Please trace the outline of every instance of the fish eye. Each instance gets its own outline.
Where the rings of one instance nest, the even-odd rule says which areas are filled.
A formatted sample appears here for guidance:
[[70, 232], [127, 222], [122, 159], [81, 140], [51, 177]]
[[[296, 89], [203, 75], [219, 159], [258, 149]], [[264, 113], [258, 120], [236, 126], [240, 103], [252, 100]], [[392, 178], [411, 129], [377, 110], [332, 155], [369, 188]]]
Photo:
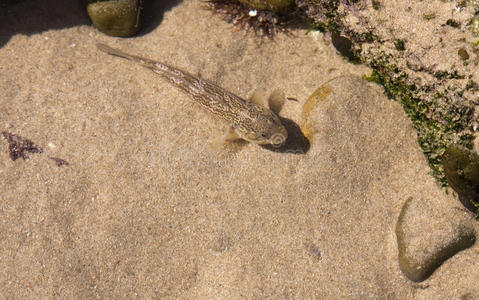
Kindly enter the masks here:
[[263, 138], [267, 138], [267, 134], [265, 133], [261, 133], [261, 137]]

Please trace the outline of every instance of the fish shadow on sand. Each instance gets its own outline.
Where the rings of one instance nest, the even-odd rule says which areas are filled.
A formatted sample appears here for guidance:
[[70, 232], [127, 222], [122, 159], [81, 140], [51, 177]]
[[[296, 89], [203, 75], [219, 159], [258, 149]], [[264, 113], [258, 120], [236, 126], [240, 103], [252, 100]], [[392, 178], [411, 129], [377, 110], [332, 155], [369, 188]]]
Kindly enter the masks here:
[[178, 5], [183, 1], [180, 0], [143, 0], [143, 8], [142, 12], [143, 16], [142, 29], [135, 36], [143, 36], [151, 32], [155, 29], [160, 25], [164, 18], [164, 13], [168, 11], [172, 8]]
[[275, 152], [282, 153], [301, 154], [305, 154], [309, 151], [310, 147], [310, 142], [302, 132], [299, 125], [293, 121], [286, 118], [280, 117], [282, 123], [286, 129], [288, 133], [288, 137], [285, 143], [280, 146], [270, 145], [261, 145], [262, 148]]

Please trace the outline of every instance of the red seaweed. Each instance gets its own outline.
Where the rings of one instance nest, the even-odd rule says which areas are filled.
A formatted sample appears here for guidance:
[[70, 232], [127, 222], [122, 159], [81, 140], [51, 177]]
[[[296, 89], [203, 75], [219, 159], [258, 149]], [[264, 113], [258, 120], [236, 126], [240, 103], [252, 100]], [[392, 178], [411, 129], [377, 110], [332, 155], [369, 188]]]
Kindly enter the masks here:
[[10, 158], [14, 161], [20, 158], [24, 159], [28, 158], [28, 153], [42, 153], [43, 149], [37, 146], [30, 140], [14, 134], [4, 131], [3, 130], [2, 135], [7, 141], [9, 145], [9, 154]]
[[60, 158], [54, 157], [49, 156], [50, 159], [53, 160], [58, 167], [65, 165], [69, 165], [69, 163], [67, 161]]

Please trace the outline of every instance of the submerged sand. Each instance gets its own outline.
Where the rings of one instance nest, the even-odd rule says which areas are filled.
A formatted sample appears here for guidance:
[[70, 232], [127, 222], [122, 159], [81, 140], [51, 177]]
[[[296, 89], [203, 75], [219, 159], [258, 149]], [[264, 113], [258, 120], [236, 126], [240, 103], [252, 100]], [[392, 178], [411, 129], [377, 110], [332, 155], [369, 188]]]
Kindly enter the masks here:
[[[437, 229], [448, 225], [451, 218], [470, 218], [469, 228], [479, 228], [452, 195], [447, 195], [436, 184], [416, 141], [416, 135], [400, 105], [385, 98], [380, 87], [362, 81], [359, 76], [370, 73], [366, 67], [348, 64], [318, 37], [303, 28], [261, 43], [201, 9], [199, 1], [184, 1], [165, 12], [159, 26], [139, 37], [126, 39], [108, 38], [86, 24], [52, 28], [36, 33], [14, 30], [15, 26], [26, 26], [18, 16], [29, 12], [28, 2], [5, 18], [8, 24], [2, 27], [4, 44], [0, 51], [0, 129], [28, 138], [45, 151], [26, 160], [10, 160], [6, 139], [0, 139], [0, 220], [0, 294], [7, 298], [333, 298], [399, 298], [478, 297], [478, 245], [452, 256], [424, 282], [414, 284], [399, 269], [395, 226], [402, 207], [409, 197], [429, 204], [426, 209], [433, 210], [431, 222], [409, 222], [410, 229], [423, 240], [431, 235], [431, 229], [422, 227], [426, 223]], [[170, 64], [210, 80], [245, 98], [256, 88], [280, 89], [300, 102], [287, 102], [281, 115], [307, 130], [312, 144], [303, 151], [272, 151], [249, 143], [220, 151], [211, 149], [209, 142], [228, 128], [169, 83], [149, 71], [124, 60], [96, 51], [97, 41]], [[81, 7], [72, 7], [67, 17], [43, 10], [35, 17], [40, 21], [53, 18], [53, 23], [84, 18]], [[336, 77], [326, 85], [331, 91], [330, 97], [314, 102], [305, 114], [302, 107], [317, 88]], [[48, 156], [63, 158], [70, 164], [58, 167]]]

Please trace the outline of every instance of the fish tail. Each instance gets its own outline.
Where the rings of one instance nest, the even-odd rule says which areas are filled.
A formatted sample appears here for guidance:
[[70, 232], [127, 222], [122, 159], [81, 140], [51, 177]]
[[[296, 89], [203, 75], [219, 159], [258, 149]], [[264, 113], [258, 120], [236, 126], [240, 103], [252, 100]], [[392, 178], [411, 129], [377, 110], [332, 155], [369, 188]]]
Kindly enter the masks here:
[[157, 68], [156, 63], [157, 65], [157, 62], [141, 57], [133, 55], [131, 55], [122, 51], [118, 49], [115, 49], [105, 44], [101, 43], [97, 43], [97, 48], [102, 51], [108, 54], [131, 60], [147, 68], [151, 69], [155, 69]]

